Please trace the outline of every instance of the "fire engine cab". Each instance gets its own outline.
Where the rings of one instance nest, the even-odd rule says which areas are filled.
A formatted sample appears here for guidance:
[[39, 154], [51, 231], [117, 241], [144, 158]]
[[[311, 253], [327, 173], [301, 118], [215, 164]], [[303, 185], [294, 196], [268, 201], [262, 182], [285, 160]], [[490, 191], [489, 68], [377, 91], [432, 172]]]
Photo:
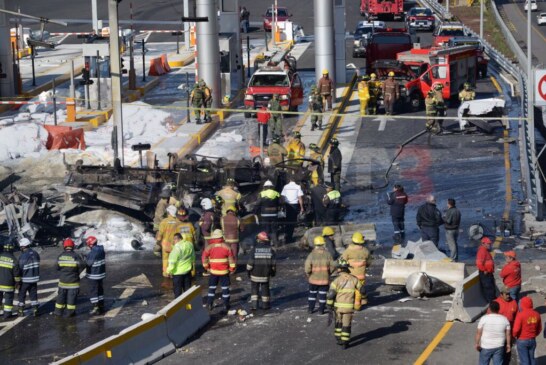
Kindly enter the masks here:
[[360, 14], [365, 17], [369, 19], [383, 17], [390, 17], [402, 20], [404, 17], [403, 0], [361, 0], [360, 10]]
[[435, 83], [440, 83], [444, 86], [443, 93], [444, 99], [448, 100], [452, 97], [456, 97], [466, 81], [475, 86], [476, 81], [478, 64], [477, 59], [477, 50], [475, 46], [459, 46], [450, 48], [412, 49], [408, 51], [398, 53], [397, 60], [401, 61], [414, 70], [420, 70], [418, 79], [414, 81], [419, 83], [423, 99]]
[[[256, 110], [263, 106], [267, 106], [274, 94], [278, 94], [281, 107], [286, 111], [297, 111], [299, 105], [303, 104], [303, 85], [300, 77], [291, 63], [284, 61], [277, 65], [267, 65], [257, 70], [251, 77], [245, 92], [244, 103], [246, 109], [251, 110]], [[251, 117], [252, 112], [246, 112], [245, 117]]]

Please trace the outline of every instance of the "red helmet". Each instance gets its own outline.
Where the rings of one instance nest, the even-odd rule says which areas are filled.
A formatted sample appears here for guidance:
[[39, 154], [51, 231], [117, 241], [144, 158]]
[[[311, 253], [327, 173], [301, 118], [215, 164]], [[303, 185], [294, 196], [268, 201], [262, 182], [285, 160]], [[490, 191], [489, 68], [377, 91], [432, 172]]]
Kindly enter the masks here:
[[256, 239], [259, 241], [269, 241], [269, 238], [267, 232], [263, 231], [256, 236]]
[[89, 236], [86, 240], [86, 244], [89, 248], [90, 247], [94, 246], [97, 242], [97, 238], [93, 236]]
[[69, 248], [74, 248], [75, 245], [73, 240], [70, 238], [68, 238], [63, 241], [63, 247], [66, 248], [71, 247]]
[[490, 238], [486, 236], [485, 236], [481, 239], [481, 243], [484, 244], [491, 244], [492, 242]]

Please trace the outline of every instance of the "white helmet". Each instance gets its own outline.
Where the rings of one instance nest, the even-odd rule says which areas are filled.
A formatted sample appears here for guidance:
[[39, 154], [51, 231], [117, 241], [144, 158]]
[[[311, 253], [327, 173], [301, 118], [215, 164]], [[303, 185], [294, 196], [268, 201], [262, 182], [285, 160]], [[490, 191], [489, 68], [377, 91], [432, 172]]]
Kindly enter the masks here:
[[175, 217], [177, 212], [177, 210], [176, 206], [172, 205], [169, 205], [166, 210], [169, 215], [173, 217]]
[[269, 180], [268, 180], [264, 183], [264, 187], [272, 187], [274, 186], [272, 182]]
[[31, 241], [27, 238], [22, 238], [19, 242], [19, 246], [22, 247], [30, 246], [31, 245]]
[[263, 161], [263, 163], [264, 167], [268, 167], [271, 166], [271, 162], [269, 157], [265, 157]]
[[200, 205], [201, 204], [202, 209], [207, 210], [213, 209], [212, 208], [212, 202], [209, 198], [205, 198], [201, 201]]

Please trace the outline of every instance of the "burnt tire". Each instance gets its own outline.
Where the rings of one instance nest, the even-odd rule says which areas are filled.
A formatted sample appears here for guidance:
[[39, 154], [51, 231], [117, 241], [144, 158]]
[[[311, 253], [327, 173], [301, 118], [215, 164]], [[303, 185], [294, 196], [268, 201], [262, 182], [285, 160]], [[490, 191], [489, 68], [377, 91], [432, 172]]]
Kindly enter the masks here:
[[413, 112], [417, 112], [420, 111], [422, 106], [423, 102], [421, 95], [417, 92], [413, 92], [410, 96], [410, 100], [408, 106], [409, 111]]

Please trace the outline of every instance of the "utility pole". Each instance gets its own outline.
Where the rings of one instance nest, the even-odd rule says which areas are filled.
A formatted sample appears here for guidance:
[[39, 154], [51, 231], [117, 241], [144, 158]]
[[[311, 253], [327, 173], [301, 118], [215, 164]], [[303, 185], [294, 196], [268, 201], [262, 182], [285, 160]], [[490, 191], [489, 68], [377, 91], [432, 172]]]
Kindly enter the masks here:
[[136, 90], [136, 71], [134, 65], [134, 38], [133, 15], [133, 8], [132, 3], [131, 1], [130, 6], [131, 32], [129, 42], [130, 62], [128, 78], [129, 78], [129, 89], [132, 90]]
[[[188, 22], [183, 22], [183, 25], [185, 48], [187, 51], [190, 50], [190, 23]], [[189, 0], [183, 0], [183, 16], [186, 17], [190, 17], [189, 10]], [[194, 17], [195, 15], [195, 9], [194, 11]]]
[[91, 0], [92, 20], [92, 27], [96, 35], [97, 34], [98, 35], [99, 34], [98, 23], [98, 17], [97, 4], [97, 0]]
[[121, 0], [108, 0], [108, 7], [110, 31], [109, 41], [110, 57], [111, 84], [112, 94], [113, 120], [114, 125], [112, 139], [112, 146], [114, 153], [114, 163], [119, 157], [122, 167], [124, 164], [124, 154], [123, 125], [122, 106], [121, 83], [120, 50], [118, 19], [118, 5]]

